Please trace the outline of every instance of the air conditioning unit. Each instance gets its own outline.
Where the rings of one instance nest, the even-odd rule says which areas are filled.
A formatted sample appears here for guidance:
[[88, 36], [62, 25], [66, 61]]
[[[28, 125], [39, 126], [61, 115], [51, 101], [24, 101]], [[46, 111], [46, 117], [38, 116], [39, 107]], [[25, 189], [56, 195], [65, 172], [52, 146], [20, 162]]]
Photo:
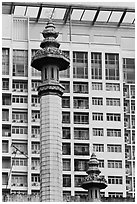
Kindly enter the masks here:
[[31, 136], [34, 138], [37, 136], [34, 134]]
[[35, 122], [35, 119], [33, 117], [32, 122]]
[[25, 121], [21, 120], [19, 121], [22, 123]]
[[134, 114], [135, 114], [135, 111], [133, 109], [131, 113]]
[[32, 169], [33, 170], [37, 169], [33, 166]]
[[34, 102], [32, 105], [33, 106], [35, 106]]
[[23, 89], [20, 89], [21, 92], [23, 92]]

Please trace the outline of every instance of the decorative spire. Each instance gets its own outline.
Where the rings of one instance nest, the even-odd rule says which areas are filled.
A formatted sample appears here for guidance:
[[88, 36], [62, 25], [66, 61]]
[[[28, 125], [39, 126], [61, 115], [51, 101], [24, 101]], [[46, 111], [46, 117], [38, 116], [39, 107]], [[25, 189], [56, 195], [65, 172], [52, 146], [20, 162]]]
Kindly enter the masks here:
[[86, 172], [87, 172], [88, 176], [87, 175], [82, 183], [82, 188], [86, 189], [90, 189], [92, 186], [92, 188], [96, 186], [97, 188], [97, 185], [99, 189], [103, 189], [106, 188], [107, 184], [107, 182], [104, 177], [103, 177], [99, 175], [101, 172], [98, 167], [99, 163], [99, 162], [94, 152], [91, 156], [90, 161], [89, 159], [88, 166], [89, 166]]
[[56, 38], [57, 38], [59, 34], [60, 33], [56, 31], [55, 28], [55, 27], [51, 19], [50, 19], [47, 24], [45, 28], [42, 33], [42, 34], [44, 38], [45, 39], [41, 42], [40, 47], [43, 48], [47, 47], [51, 47], [51, 46], [59, 48], [60, 45], [61, 44], [57, 42]]
[[50, 19], [47, 24], [45, 28], [42, 33], [42, 34], [44, 38], [40, 45], [40, 47], [43, 49], [39, 49], [32, 58], [31, 65], [33, 67], [40, 71], [42, 71], [42, 67], [47, 65], [48, 64], [53, 64], [53, 62], [59, 67], [59, 71], [65, 70], [69, 67], [70, 61], [68, 57], [59, 49], [60, 45], [60, 44], [56, 39], [60, 33], [55, 30], [55, 27], [51, 19]]

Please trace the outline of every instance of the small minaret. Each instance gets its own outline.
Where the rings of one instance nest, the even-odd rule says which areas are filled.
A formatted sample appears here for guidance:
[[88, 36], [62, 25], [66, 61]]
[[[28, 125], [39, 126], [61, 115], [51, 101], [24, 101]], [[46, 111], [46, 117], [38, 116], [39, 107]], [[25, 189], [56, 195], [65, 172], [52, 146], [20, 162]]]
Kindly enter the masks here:
[[105, 189], [107, 186], [107, 182], [104, 178], [99, 175], [101, 172], [98, 168], [99, 162], [95, 154], [93, 153], [91, 156], [91, 157], [88, 163], [88, 170], [86, 171], [88, 175], [84, 180], [82, 183], [81, 187], [87, 190], [88, 190], [88, 201], [95, 202], [101, 202], [100, 193], [100, 189]]
[[68, 68], [69, 64], [69, 60], [62, 52], [59, 48], [60, 44], [58, 43], [56, 39], [59, 33], [55, 31], [55, 27], [51, 20], [50, 20], [42, 33], [44, 38], [40, 45], [41, 49], [38, 50], [35, 55], [32, 59], [31, 66], [42, 72], [41, 73], [41, 78], [42, 82], [38, 89], [38, 93], [40, 97], [40, 198], [41, 202], [59, 202], [63, 201], [62, 184], [62, 118], [61, 97], [65, 88], [59, 83], [59, 72]]

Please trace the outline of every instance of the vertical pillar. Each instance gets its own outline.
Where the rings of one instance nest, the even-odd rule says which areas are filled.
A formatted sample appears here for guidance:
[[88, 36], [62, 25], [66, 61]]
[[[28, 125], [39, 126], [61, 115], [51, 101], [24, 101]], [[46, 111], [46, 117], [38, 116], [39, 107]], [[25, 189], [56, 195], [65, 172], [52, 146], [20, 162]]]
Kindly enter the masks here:
[[61, 127], [61, 117], [62, 113], [61, 108], [61, 99], [62, 98], [57, 95], [45, 95], [41, 97], [40, 104], [41, 127], [41, 132], [40, 151], [41, 163], [40, 167], [41, 181], [41, 200], [44, 200], [53, 202], [57, 202], [62, 201], [62, 148]]
[[59, 71], [67, 69], [69, 65], [69, 60], [62, 52], [59, 48], [60, 44], [56, 40], [58, 34], [55, 30], [54, 24], [50, 20], [42, 33], [44, 38], [40, 46], [43, 48], [38, 50], [35, 55], [32, 59], [31, 66], [41, 71], [41, 75], [42, 81], [41, 85], [38, 87], [38, 91], [40, 98], [40, 197], [42, 202], [59, 202], [63, 201], [62, 182], [62, 122], [62, 118], [61, 97], [63, 93], [64, 88], [59, 82]]

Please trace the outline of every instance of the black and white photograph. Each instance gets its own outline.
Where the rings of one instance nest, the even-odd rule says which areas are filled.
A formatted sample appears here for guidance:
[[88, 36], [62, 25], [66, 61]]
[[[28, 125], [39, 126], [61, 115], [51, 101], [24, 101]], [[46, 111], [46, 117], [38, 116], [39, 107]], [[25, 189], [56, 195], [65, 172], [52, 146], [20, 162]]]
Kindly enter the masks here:
[[80, 1], [25, 1], [20, 0], [16, 1], [5, 1], [1, 2], [2, 12], [2, 71], [1, 76], [2, 106], [2, 132], [1, 172], [2, 180], [2, 195], [1, 202], [73, 202], [135, 202], [135, 1], [123, 1]]

